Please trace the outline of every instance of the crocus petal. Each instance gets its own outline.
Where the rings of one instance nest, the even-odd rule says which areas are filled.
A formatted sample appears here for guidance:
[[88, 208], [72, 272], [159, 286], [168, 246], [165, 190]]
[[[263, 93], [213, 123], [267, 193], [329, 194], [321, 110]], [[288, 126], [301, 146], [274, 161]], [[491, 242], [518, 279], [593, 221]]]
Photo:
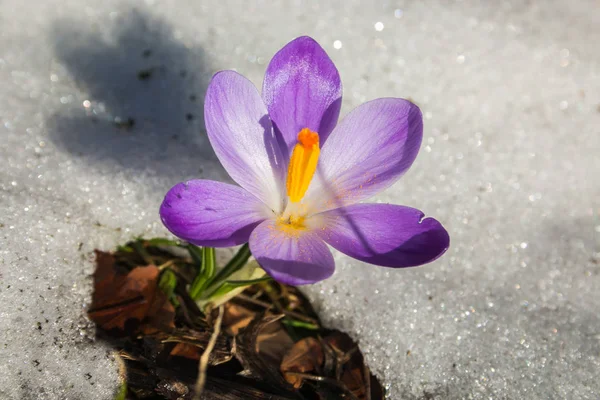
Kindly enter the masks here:
[[163, 223], [172, 233], [182, 239], [199, 246], [222, 247], [233, 246], [248, 242], [251, 231], [272, 213], [262, 202], [240, 187], [219, 182], [204, 180], [192, 180], [175, 186], [167, 193], [160, 209], [160, 215]]
[[326, 279], [333, 274], [335, 265], [333, 257], [325, 242], [314, 232], [291, 232], [282, 230], [274, 220], [267, 220], [258, 226], [251, 234], [249, 243], [251, 252], [262, 267], [275, 279], [280, 282], [292, 285], [300, 285], [314, 283]]
[[407, 100], [392, 98], [383, 98], [368, 102], [351, 111], [337, 126], [322, 149], [316, 174], [307, 193], [305, 202], [313, 208], [324, 210], [336, 208], [366, 199], [394, 183], [412, 164], [416, 157], [422, 141], [422, 116], [418, 107]]
[[283, 184], [285, 177], [287, 162], [284, 161], [265, 106], [257, 90], [250, 81], [234, 71], [222, 71], [214, 76], [208, 87], [205, 102], [205, 120], [208, 136], [217, 156], [231, 177], [241, 186], [267, 204], [272, 210], [279, 211], [283, 201]]
[[432, 218], [423, 219], [424, 215], [421, 211], [408, 207], [385, 204], [356, 204], [343, 208], [329, 211], [318, 215], [323, 220], [324, 228], [317, 231], [326, 242], [338, 250], [352, 257], [371, 264], [395, 268], [417, 266], [430, 262], [441, 256], [447, 249], [449, 245], [449, 236], [447, 232], [439, 222]]
[[292, 41], [275, 54], [267, 68], [263, 85], [263, 97], [271, 118], [287, 146], [284, 150], [284, 155], [291, 154], [290, 149], [297, 141], [297, 136], [301, 129], [307, 128], [319, 134], [321, 145], [323, 144], [337, 123], [341, 104], [342, 87], [339, 74], [334, 64], [320, 45], [312, 38], [304, 36]]

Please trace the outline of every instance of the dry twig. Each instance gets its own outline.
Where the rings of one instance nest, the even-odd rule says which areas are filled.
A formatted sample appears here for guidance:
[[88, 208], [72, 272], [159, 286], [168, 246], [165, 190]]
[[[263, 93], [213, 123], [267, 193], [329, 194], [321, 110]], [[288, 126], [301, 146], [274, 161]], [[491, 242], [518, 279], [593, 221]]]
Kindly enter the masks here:
[[219, 308], [219, 313], [214, 325], [214, 329], [212, 335], [206, 348], [199, 360], [199, 369], [198, 378], [195, 387], [195, 391], [194, 400], [200, 400], [204, 387], [206, 380], [206, 373], [208, 366], [209, 358], [212, 351], [216, 343], [218, 337], [220, 333], [224, 310], [223, 304]]
[[[276, 307], [277, 311], [288, 316], [292, 318], [319, 326], [319, 324], [317, 320], [296, 312], [288, 310], [280, 306]], [[243, 294], [238, 294], [235, 299], [248, 302], [249, 303], [257, 305], [264, 308], [269, 309], [274, 308], [274, 304], [269, 303], [252, 298]]]

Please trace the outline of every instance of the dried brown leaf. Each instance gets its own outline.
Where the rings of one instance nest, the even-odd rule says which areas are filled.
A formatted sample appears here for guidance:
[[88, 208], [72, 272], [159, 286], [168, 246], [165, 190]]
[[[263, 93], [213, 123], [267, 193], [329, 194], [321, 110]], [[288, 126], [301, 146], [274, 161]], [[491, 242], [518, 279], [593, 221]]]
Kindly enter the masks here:
[[183, 357], [195, 360], [199, 360], [200, 357], [203, 351], [200, 347], [186, 343], [178, 343], [173, 349], [170, 354], [172, 356], [176, 356]]
[[256, 347], [261, 358], [275, 366], [279, 366], [284, 356], [294, 343], [288, 332], [282, 324], [281, 322], [277, 321], [263, 327], [256, 339]]
[[92, 304], [88, 313], [90, 317], [100, 328], [105, 330], [118, 329], [124, 330], [126, 322], [131, 319], [144, 322], [143, 331], [149, 333], [159, 330], [168, 330], [174, 328], [174, 321], [175, 311], [165, 295], [158, 287], [159, 269], [155, 266], [137, 267], [128, 272], [116, 265], [114, 255], [96, 250], [96, 270], [94, 274], [94, 292], [92, 298]]
[[258, 313], [240, 305], [228, 301], [224, 306], [223, 328], [226, 333], [231, 336], [238, 335], [239, 331], [248, 326], [252, 320], [256, 317]]
[[244, 369], [240, 375], [250, 378], [261, 380], [279, 393], [288, 393], [294, 389], [282, 376], [279, 370], [279, 364], [274, 363], [259, 353], [258, 338], [259, 334], [268, 326], [278, 322], [284, 315], [264, 315], [258, 317], [253, 321], [242, 331], [235, 338], [234, 354]]
[[364, 358], [357, 345], [347, 334], [339, 331], [333, 331], [323, 339], [323, 344], [327, 347], [329, 351], [325, 351], [325, 366], [333, 366], [333, 371], [328, 371], [329, 374], [335, 375], [340, 384], [354, 396], [360, 400], [371, 400], [383, 398], [383, 389], [378, 381], [370, 372], [364, 362]]
[[289, 372], [298, 372], [305, 373], [320, 370], [324, 360], [324, 355], [322, 345], [316, 338], [308, 337], [295, 343], [291, 349], [285, 355], [281, 363], [280, 369], [285, 379], [297, 389], [302, 387], [303, 379], [294, 374], [289, 374]]
[[[177, 343], [170, 352], [170, 356], [175, 356], [184, 357], [189, 359], [198, 361], [200, 357], [206, 348], [210, 339], [211, 333], [208, 331], [184, 330], [176, 330], [171, 332], [170, 336], [163, 340], [163, 344], [171, 342]], [[209, 359], [209, 365], [213, 366], [228, 362], [233, 356], [231, 350], [231, 344], [229, 339], [223, 335], [219, 335], [217, 341]]]

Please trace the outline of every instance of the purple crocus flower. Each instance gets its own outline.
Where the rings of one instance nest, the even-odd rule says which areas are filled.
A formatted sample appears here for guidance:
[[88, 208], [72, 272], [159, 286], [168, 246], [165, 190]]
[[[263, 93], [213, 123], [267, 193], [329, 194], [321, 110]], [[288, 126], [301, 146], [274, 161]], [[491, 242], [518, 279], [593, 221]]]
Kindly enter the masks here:
[[276, 280], [293, 285], [313, 283], [330, 277], [334, 271], [334, 260], [327, 244], [352, 257], [371, 264], [395, 268], [417, 266], [435, 260], [449, 247], [449, 235], [438, 221], [427, 217], [419, 210], [403, 206], [386, 204], [357, 204], [391, 185], [408, 170], [415, 159], [422, 140], [422, 116], [418, 107], [407, 100], [396, 98], [381, 98], [366, 103], [353, 110], [337, 125], [341, 103], [342, 87], [338, 71], [324, 50], [311, 37], [300, 37], [289, 43], [274, 56], [267, 69], [261, 95], [249, 80], [234, 71], [221, 71], [212, 78], [205, 98], [205, 121], [209, 139], [219, 160], [238, 186], [207, 180], [194, 180], [178, 184], [168, 192], [160, 209], [161, 220], [171, 232], [182, 239], [200, 246], [225, 247], [249, 242], [250, 250], [261, 266]]

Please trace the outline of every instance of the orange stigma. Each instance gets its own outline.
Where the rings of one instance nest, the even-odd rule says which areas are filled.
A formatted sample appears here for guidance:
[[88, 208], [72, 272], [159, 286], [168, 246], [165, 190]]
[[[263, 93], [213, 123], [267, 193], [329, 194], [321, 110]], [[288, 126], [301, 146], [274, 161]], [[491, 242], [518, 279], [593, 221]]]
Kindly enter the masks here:
[[314, 132], [307, 128], [303, 128], [298, 134], [297, 138], [298, 142], [304, 146], [306, 148], [312, 148], [316, 144], [318, 148], [319, 142], [319, 135], [315, 132]]
[[320, 151], [318, 133], [314, 132], [307, 128], [303, 128], [297, 135], [298, 142], [293, 149], [289, 164], [286, 184], [287, 194], [292, 203], [299, 202], [304, 196], [315, 173]]

